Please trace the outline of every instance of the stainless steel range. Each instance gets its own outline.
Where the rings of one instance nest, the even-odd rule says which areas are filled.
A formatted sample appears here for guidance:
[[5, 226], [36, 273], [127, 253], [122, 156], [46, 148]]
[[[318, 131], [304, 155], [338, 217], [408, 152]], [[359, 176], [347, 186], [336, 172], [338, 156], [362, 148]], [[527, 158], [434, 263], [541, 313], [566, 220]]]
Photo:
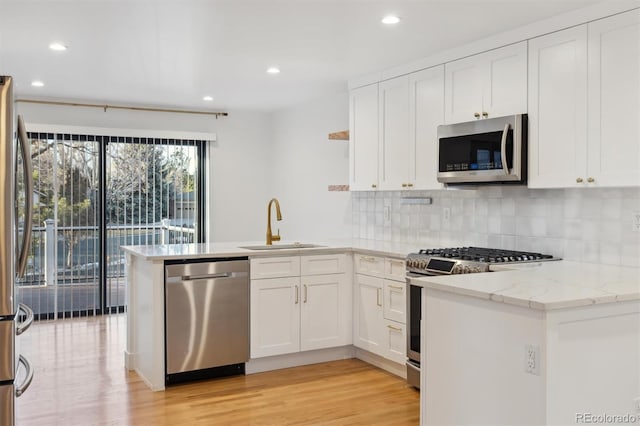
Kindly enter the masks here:
[[[406, 259], [407, 278], [414, 277], [489, 272], [491, 264], [519, 263], [559, 260], [552, 255], [528, 252], [474, 247], [460, 247], [458, 248], [432, 249], [423, 249], [416, 253], [409, 254]], [[421, 298], [422, 286], [412, 285], [407, 282], [408, 289], [407, 294], [407, 382], [417, 388], [420, 388], [420, 321], [422, 317]]]

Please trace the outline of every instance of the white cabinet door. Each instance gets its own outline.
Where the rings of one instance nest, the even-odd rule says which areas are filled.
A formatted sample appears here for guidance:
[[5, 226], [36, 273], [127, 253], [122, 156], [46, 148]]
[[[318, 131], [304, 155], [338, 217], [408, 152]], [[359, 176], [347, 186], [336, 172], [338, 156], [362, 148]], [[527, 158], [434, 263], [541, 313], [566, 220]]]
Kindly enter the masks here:
[[348, 338], [352, 322], [348, 320], [351, 316], [351, 288], [346, 278], [346, 274], [332, 274], [330, 275], [318, 275], [302, 277], [301, 282], [301, 331], [300, 350], [304, 351], [345, 345], [350, 343]]
[[446, 123], [451, 123], [471, 121], [478, 118], [482, 110], [482, 99], [483, 81], [485, 77], [485, 61], [476, 55], [445, 64], [445, 119]]
[[482, 116], [488, 118], [497, 117], [523, 113], [527, 112], [527, 41], [486, 52], [483, 56], [486, 60], [486, 70], [487, 74], [484, 80], [482, 99]]
[[385, 319], [395, 321], [404, 324], [406, 323], [406, 305], [407, 301], [406, 290], [406, 284], [402, 282], [388, 280], [384, 280], [383, 287], [383, 311]]
[[528, 186], [534, 188], [544, 188], [582, 186], [586, 179], [587, 141], [587, 26], [583, 25], [529, 40], [529, 159]]
[[450, 123], [472, 121], [476, 119], [497, 117], [527, 112], [527, 42], [518, 43], [445, 64], [445, 122]]
[[355, 276], [356, 283], [355, 288], [355, 318], [354, 343], [355, 346], [379, 355], [384, 357], [386, 352], [384, 343], [385, 335], [385, 321], [383, 316], [382, 299], [383, 279], [357, 274]]
[[444, 123], [444, 64], [418, 72], [409, 75], [409, 159], [408, 169], [409, 183], [413, 189], [427, 190], [432, 189], [440, 189], [444, 186], [437, 181], [438, 161], [438, 148], [437, 127]]
[[384, 357], [398, 363], [404, 364], [406, 361], [406, 348], [407, 344], [406, 335], [406, 328], [404, 324], [386, 320], [384, 326], [383, 353]]
[[350, 190], [375, 190], [378, 185], [378, 83], [352, 90], [350, 94], [350, 186]]
[[250, 305], [251, 317], [250, 321], [251, 325], [250, 333], [251, 337], [251, 358], [255, 358], [298, 352], [300, 347], [300, 277], [295, 277], [252, 280], [251, 285]]
[[640, 9], [629, 12], [592, 22], [588, 26], [588, 101], [589, 107], [588, 158], [587, 185], [600, 186], [640, 186]]
[[399, 190], [407, 187], [408, 177], [408, 169], [407, 169], [409, 154], [408, 148], [409, 144], [409, 79], [406, 75], [379, 83], [379, 132], [380, 140], [379, 163], [379, 184], [381, 189], [392, 190]]

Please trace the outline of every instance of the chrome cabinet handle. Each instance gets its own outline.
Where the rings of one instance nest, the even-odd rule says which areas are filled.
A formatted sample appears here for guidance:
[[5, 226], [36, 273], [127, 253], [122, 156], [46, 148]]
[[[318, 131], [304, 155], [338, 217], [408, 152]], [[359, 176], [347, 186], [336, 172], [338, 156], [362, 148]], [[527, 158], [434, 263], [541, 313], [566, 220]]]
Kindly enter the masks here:
[[303, 303], [307, 303], [307, 300], [308, 288], [306, 284], [304, 286], [304, 296]]
[[376, 300], [377, 306], [382, 306], [380, 294], [381, 289], [379, 288], [376, 289], [376, 294], [377, 302]]
[[579, 177], [577, 179], [576, 177], [576, 182], [578, 183], [582, 183], [583, 181], [583, 179]]
[[402, 331], [402, 329], [401, 328], [390, 325], [387, 325], [388, 328], [392, 330], [398, 331]]
[[23, 355], [19, 355], [19, 362], [23, 364], [27, 371], [27, 375], [24, 381], [20, 386], [16, 388], [15, 393], [16, 397], [20, 397], [29, 387], [33, 379], [34, 371], [27, 359]]
[[22, 334], [29, 329], [33, 322], [34, 318], [34, 313], [32, 309], [28, 306], [22, 303], [18, 304], [18, 311], [22, 310], [27, 316], [24, 321], [19, 323], [16, 329], [16, 335], [18, 336]]
[[295, 286], [295, 304], [298, 304], [299, 302], [299, 287], [297, 286]]
[[501, 143], [501, 151], [502, 165], [505, 175], [509, 175], [510, 173], [508, 167], [508, 162], [506, 156], [506, 144], [508, 133], [510, 127], [510, 123], [506, 123], [502, 134]]
[[22, 117], [18, 114], [18, 138], [21, 152], [23, 159], [23, 164], [25, 183], [25, 213], [24, 228], [22, 242], [18, 259], [16, 275], [20, 278], [24, 277], [26, 269], [28, 256], [32, 235], [32, 229], [31, 224], [33, 213], [33, 180], [32, 163], [26, 130]]

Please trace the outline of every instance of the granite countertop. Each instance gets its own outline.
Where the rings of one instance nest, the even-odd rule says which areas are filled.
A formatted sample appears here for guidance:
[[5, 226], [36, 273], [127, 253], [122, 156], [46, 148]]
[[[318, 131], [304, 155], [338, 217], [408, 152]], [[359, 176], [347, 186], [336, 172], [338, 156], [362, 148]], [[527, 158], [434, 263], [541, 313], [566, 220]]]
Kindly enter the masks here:
[[550, 310], [606, 303], [640, 300], [640, 268], [585, 263], [560, 260], [556, 261], [492, 266], [491, 270], [496, 272], [457, 275], [411, 278], [409, 282], [428, 288], [540, 310]]
[[[190, 259], [228, 257], [263, 257], [323, 254], [356, 250], [361, 253], [387, 257], [400, 258], [404, 259], [411, 251], [416, 251], [416, 247], [399, 244], [354, 239], [348, 240], [310, 241], [319, 247], [305, 248], [292, 248], [273, 250], [254, 250], [242, 248], [246, 246], [264, 245], [263, 241], [187, 244], [121, 246], [123, 250], [128, 253], [146, 260], [159, 261], [170, 259]], [[296, 243], [293, 241], [274, 242], [274, 246]], [[308, 241], [301, 241], [301, 243], [308, 243]]]

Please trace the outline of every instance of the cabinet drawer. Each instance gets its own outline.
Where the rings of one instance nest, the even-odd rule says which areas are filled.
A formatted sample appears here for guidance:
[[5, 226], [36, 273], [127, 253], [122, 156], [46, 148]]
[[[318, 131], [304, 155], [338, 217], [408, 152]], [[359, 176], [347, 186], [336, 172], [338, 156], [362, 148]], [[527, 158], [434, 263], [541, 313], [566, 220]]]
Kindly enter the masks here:
[[406, 272], [406, 268], [405, 261], [401, 259], [397, 259], [387, 258], [385, 261], [385, 278], [404, 282], [406, 278], [405, 276]]
[[346, 256], [343, 254], [337, 254], [333, 255], [325, 255], [303, 256], [301, 258], [301, 276], [319, 275], [339, 273], [343, 273], [346, 272]]
[[391, 320], [404, 324], [406, 323], [406, 284], [401, 282], [386, 280], [384, 280], [383, 289], [383, 305], [384, 319]]
[[355, 269], [356, 273], [374, 276], [383, 278], [385, 274], [385, 259], [381, 257], [369, 256], [358, 254], [354, 256], [355, 264]]
[[277, 278], [284, 277], [292, 277], [300, 275], [300, 256], [292, 256], [290, 257], [280, 257], [258, 258], [251, 259], [250, 268], [250, 273], [251, 279]]
[[406, 337], [406, 329], [404, 324], [400, 324], [393, 321], [385, 321], [384, 340], [383, 345], [384, 357], [398, 363], [403, 364], [406, 360], [406, 348], [407, 344]]

